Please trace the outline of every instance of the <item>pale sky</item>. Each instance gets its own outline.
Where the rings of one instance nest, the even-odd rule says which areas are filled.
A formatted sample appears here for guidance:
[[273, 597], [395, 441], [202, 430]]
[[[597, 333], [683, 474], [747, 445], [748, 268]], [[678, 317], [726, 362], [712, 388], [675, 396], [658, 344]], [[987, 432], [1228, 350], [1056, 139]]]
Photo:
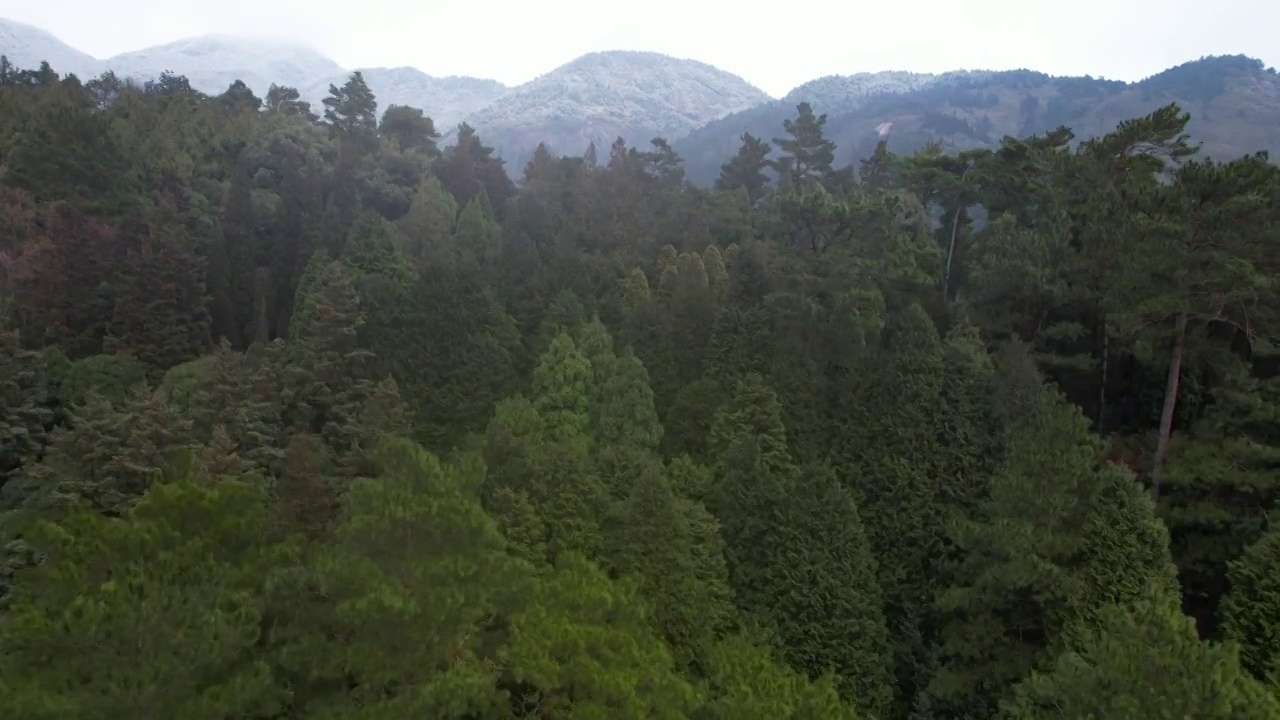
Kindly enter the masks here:
[[582, 0], [303, 0], [0, 0], [0, 16], [45, 28], [72, 46], [100, 58], [196, 35], [218, 33], [282, 36], [307, 42], [346, 68], [409, 65], [433, 75], [472, 75], [517, 85], [587, 52], [612, 49], [649, 50], [700, 60], [739, 75], [777, 97], [806, 81], [824, 75], [886, 70], [937, 72], [956, 69], [1007, 69], [1024, 67], [1057, 75], [1090, 75], [1133, 81], [1202, 55], [1243, 54], [1280, 66], [1280, 3], [1275, 0], [1075, 0], [1069, 3], [1020, 0], [892, 0], [873, 4], [854, 0], [756, 3], [752, 0], [653, 0], [620, 4]]

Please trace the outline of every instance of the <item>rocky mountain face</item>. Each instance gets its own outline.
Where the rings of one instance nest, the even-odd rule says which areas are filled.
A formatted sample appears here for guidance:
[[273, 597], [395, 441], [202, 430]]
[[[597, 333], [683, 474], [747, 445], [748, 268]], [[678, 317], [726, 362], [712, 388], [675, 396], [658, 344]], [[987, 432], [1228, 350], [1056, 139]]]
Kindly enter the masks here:
[[827, 113], [826, 135], [838, 145], [837, 167], [868, 156], [879, 139], [879, 129], [889, 122], [889, 148], [906, 154], [934, 141], [951, 150], [996, 146], [1004, 136], [1041, 133], [1066, 124], [1081, 139], [1111, 131], [1122, 120], [1146, 114], [1173, 101], [1192, 114], [1189, 130], [1193, 140], [1203, 143], [1202, 153], [1219, 158], [1234, 157], [1263, 148], [1280, 154], [1280, 75], [1257, 60], [1240, 56], [1222, 56], [1192, 61], [1136, 83], [1128, 83], [1085, 77], [1056, 77], [1025, 70], [1003, 72], [971, 71], [940, 74], [883, 73], [825, 78], [801, 85], [784, 98], [711, 122], [672, 144], [686, 160], [687, 173], [694, 182], [709, 183], [717, 176], [720, 165], [737, 151], [743, 131], [768, 140], [783, 134], [783, 120], [795, 116], [797, 103], [808, 101], [817, 113]]
[[610, 144], [620, 135], [631, 145], [646, 147], [651, 139], [658, 136], [674, 141], [712, 120], [770, 101], [770, 96], [741, 78], [701, 62], [679, 59], [655, 53], [618, 51], [588, 54], [514, 89], [467, 118], [469, 123], [515, 168], [521, 167], [540, 141], [556, 153], [579, 155], [594, 141], [603, 159]]

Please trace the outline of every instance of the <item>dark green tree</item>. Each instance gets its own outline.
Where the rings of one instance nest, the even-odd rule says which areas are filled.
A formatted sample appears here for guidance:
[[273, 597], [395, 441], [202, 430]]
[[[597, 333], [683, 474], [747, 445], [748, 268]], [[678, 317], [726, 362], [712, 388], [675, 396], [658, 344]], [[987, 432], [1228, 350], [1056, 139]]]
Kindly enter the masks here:
[[745, 189], [749, 203], [754, 204], [763, 196], [768, 182], [768, 176], [763, 172], [769, 165], [768, 157], [773, 147], [768, 143], [745, 132], [742, 136], [742, 143], [735, 157], [723, 164], [715, 184], [716, 190], [727, 191]]

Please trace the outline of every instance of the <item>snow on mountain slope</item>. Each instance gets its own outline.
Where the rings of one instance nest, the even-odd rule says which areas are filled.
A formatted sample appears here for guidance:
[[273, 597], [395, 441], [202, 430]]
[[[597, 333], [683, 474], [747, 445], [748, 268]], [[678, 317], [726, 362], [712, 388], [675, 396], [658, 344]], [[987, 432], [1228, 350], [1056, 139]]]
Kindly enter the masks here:
[[[351, 73], [319, 52], [301, 43], [215, 34], [189, 38], [100, 60], [74, 49], [42, 29], [0, 18], [0, 54], [6, 55], [16, 68], [36, 68], [45, 59], [60, 73], [73, 72], [87, 80], [110, 68], [121, 77], [142, 81], [153, 80], [166, 71], [186, 76], [195, 89], [210, 94], [221, 94], [236, 80], [241, 80], [260, 96], [264, 96], [272, 83], [296, 88], [319, 111], [331, 84], [342, 86]], [[494, 80], [455, 76], [437, 78], [410, 67], [364, 68], [360, 70], [377, 98], [380, 111], [393, 104], [422, 108], [443, 133], [505, 93], [508, 88]]]
[[101, 73], [102, 65], [101, 61], [66, 44], [50, 33], [36, 27], [0, 18], [0, 55], [4, 55], [14, 67], [21, 69], [37, 69], [42, 61], [47, 61], [54, 70], [61, 74], [74, 73], [84, 81]]
[[867, 72], [850, 75], [836, 75], [821, 77], [798, 86], [779, 101], [790, 108], [805, 100], [816, 106], [821, 105], [826, 109], [844, 109], [852, 106], [869, 96], [884, 93], [898, 93], [914, 91], [939, 81], [939, 75], [891, 71], [871, 73]]
[[[362, 68], [362, 75], [377, 99], [380, 113], [393, 104], [423, 109], [424, 113], [432, 118], [438, 131], [447, 132], [472, 113], [489, 104], [509, 90], [498, 81], [461, 76], [435, 77], [411, 67], [392, 68]], [[327, 95], [330, 84], [340, 86], [345, 83], [350, 73], [342, 72], [314, 82], [308, 87], [299, 88], [304, 98], [318, 108], [322, 99]]]
[[120, 76], [145, 80], [154, 79], [166, 71], [186, 76], [195, 89], [211, 94], [219, 94], [236, 80], [241, 80], [260, 96], [264, 95], [272, 83], [299, 88], [311, 85], [319, 78], [339, 75], [344, 71], [337, 63], [311, 48], [301, 44], [221, 35], [206, 35], [117, 55], [105, 61], [104, 65]]
[[556, 152], [579, 155], [594, 140], [603, 154], [615, 137], [622, 136], [629, 144], [647, 147], [652, 137], [679, 138], [709, 121], [770, 100], [767, 94], [739, 77], [706, 64], [650, 52], [617, 51], [590, 53], [512, 90], [466, 119], [480, 132], [482, 140], [496, 148], [517, 169], [541, 141]]

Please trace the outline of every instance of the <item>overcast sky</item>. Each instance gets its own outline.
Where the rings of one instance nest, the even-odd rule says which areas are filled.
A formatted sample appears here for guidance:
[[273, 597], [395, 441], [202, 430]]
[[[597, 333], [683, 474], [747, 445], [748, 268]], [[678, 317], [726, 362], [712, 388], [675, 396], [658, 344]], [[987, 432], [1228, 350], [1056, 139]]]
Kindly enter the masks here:
[[100, 58], [194, 35], [217, 33], [271, 35], [303, 40], [345, 67], [411, 65], [433, 75], [473, 75], [517, 85], [589, 51], [616, 49], [650, 50], [701, 60], [737, 74], [775, 96], [822, 75], [884, 70], [935, 72], [963, 68], [1005, 69], [1025, 67], [1046, 72], [1135, 80], [1202, 55], [1240, 53], [1260, 58], [1269, 66], [1280, 65], [1280, 2], [1273, 0], [1087, 0], [1059, 3], [1030, 0], [893, 0], [877, 3], [842, 0], [759, 3], [743, 0], [653, 0], [620, 4], [579, 0], [291, 0], [0, 0], [0, 16], [42, 27], [78, 49]]

